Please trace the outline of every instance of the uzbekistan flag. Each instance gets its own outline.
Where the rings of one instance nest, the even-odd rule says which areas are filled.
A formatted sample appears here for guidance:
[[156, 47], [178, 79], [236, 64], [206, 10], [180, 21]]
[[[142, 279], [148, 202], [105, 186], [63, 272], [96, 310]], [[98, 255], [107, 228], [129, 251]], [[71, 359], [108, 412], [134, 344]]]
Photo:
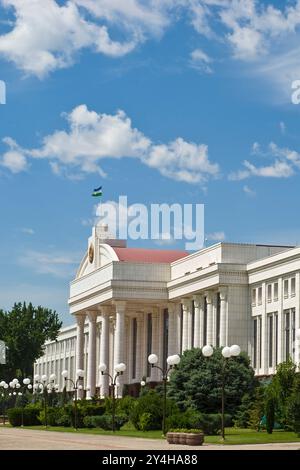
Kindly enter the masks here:
[[93, 197], [97, 197], [102, 196], [102, 186], [101, 186], [98, 188], [94, 189], [93, 193], [92, 194]]

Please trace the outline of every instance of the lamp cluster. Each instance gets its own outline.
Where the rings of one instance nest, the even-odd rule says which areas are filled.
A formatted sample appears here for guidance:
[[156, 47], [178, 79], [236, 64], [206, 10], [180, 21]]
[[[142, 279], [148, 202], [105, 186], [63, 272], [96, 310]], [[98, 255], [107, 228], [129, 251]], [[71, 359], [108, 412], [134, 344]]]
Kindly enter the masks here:
[[[19, 395], [17, 396], [22, 396], [22, 391], [20, 391], [22, 385], [17, 378], [15, 378], [7, 384], [3, 379], [0, 383], [0, 388], [2, 389], [2, 393], [1, 396], [4, 396], [4, 392], [10, 390], [11, 390], [8, 394], [8, 396], [14, 396]], [[31, 383], [29, 378], [24, 378], [23, 381], [23, 389], [26, 388], [30, 391], [33, 387]]]

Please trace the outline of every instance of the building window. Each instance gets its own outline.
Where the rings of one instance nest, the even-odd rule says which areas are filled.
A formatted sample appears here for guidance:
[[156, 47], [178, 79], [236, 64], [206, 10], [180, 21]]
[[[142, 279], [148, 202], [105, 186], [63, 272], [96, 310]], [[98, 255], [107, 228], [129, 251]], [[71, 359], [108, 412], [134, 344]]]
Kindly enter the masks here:
[[284, 298], [287, 298], [289, 294], [289, 291], [288, 280], [286, 280], [288, 279], [284, 280]]
[[207, 300], [205, 296], [204, 300], [204, 304], [203, 319], [203, 345], [206, 345], [207, 343]]
[[[152, 352], [152, 315], [151, 313], [147, 315], [147, 359]], [[147, 360], [147, 377], [150, 377], [151, 373], [151, 366]]]
[[192, 310], [191, 315], [191, 348], [195, 347], [194, 346], [194, 342], [195, 324], [195, 308], [194, 301], [192, 301], [191, 306]]
[[258, 290], [258, 305], [261, 305], [262, 303], [262, 287], [259, 287]]
[[274, 283], [274, 301], [277, 301], [278, 299], [278, 282]]
[[272, 301], [272, 284], [268, 284], [267, 289], [267, 301], [270, 302]]
[[257, 354], [258, 338], [257, 323], [257, 319], [254, 319], [253, 323], [254, 329], [254, 334], [253, 332], [254, 338], [254, 343], [253, 348], [254, 346], [253, 355], [253, 366], [255, 370], [257, 367]]
[[217, 296], [216, 316], [216, 346], [219, 347], [220, 345], [220, 293], [218, 293]]
[[136, 378], [136, 368], [137, 360], [136, 362], [137, 344], [137, 320], [138, 319], [134, 318], [132, 320], [132, 379]]
[[258, 353], [259, 361], [259, 368], [263, 367], [262, 366], [262, 319], [263, 318], [259, 317], [259, 324], [258, 322], [259, 330], [259, 355]]
[[296, 284], [295, 280], [296, 282], [295, 278], [291, 278], [291, 295], [292, 297], [295, 296], [296, 292]]
[[278, 363], [278, 316], [277, 312], [274, 316], [274, 320], [275, 338], [275, 365], [279, 364]]
[[162, 359], [163, 361], [163, 366], [164, 364], [165, 366], [168, 355], [168, 309], [164, 309], [163, 312], [163, 355]]
[[268, 363], [269, 367], [272, 367], [273, 365], [273, 315], [269, 315], [268, 318]]
[[256, 304], [256, 289], [252, 289], [252, 306], [255, 306]]
[[284, 315], [285, 321], [285, 360], [287, 361], [290, 357], [290, 315], [290, 311], [285, 311]]
[[182, 353], [183, 334], [183, 306], [181, 303], [180, 318], [180, 352]]

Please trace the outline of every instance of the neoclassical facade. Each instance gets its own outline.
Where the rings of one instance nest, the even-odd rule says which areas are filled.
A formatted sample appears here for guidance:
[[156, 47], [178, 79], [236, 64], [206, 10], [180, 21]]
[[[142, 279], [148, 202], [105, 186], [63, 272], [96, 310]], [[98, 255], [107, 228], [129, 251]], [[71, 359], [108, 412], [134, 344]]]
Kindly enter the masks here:
[[71, 378], [75, 379], [75, 371], [79, 368], [85, 371], [84, 387], [87, 398], [97, 394], [103, 397], [109, 393], [109, 381], [107, 376], [99, 374], [98, 366], [104, 362], [112, 375], [116, 364], [123, 362], [128, 367], [118, 383], [117, 391], [120, 396], [124, 383], [133, 394], [144, 377], [149, 382], [159, 382], [160, 378], [158, 371], [148, 366], [147, 358], [150, 353], [157, 353], [162, 367], [168, 355], [180, 353], [188, 349], [205, 345], [220, 346], [239, 344], [242, 350], [247, 352], [257, 375], [262, 376], [274, 373], [277, 364], [291, 357], [295, 362], [299, 362], [300, 349], [296, 339], [296, 331], [300, 326], [300, 247], [223, 243], [219, 243], [191, 254], [174, 250], [154, 250], [127, 248], [124, 241], [108, 239], [107, 227], [94, 227], [88, 242], [88, 247], [75, 279], [71, 282], [69, 303], [70, 311], [76, 321], [74, 326], [63, 328], [56, 342], [48, 342], [45, 346], [45, 354], [35, 363], [35, 373], [44, 374], [56, 373], [61, 388], [63, 386], [61, 371], [67, 369]]

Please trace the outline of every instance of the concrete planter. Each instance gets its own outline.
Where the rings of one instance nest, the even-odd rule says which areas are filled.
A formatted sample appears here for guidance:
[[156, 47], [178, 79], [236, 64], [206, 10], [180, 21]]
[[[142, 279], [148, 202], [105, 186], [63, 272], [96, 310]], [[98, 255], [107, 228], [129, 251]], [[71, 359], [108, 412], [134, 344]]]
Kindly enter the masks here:
[[203, 444], [204, 440], [204, 434], [202, 433], [186, 433], [186, 444], [189, 445], [195, 446], [196, 445], [198, 446]]
[[202, 445], [204, 441], [204, 434], [202, 433], [195, 433], [173, 432], [168, 432], [166, 436], [167, 438], [167, 442], [171, 444], [192, 445]]

